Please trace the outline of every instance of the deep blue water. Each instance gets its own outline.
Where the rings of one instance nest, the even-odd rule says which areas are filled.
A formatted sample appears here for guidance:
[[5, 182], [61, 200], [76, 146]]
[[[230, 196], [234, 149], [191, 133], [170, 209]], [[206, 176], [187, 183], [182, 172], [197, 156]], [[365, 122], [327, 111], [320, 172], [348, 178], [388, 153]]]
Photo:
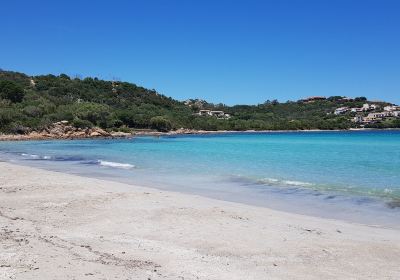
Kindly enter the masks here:
[[152, 137], [142, 137], [120, 140], [95, 140], [4, 142], [0, 143], [0, 158], [20, 163], [55, 170], [149, 186], [165, 189], [194, 193], [222, 199], [242, 202], [308, 214], [355, 220], [360, 222], [392, 224], [400, 219], [400, 158], [400, 131], [363, 131], [361, 132], [314, 132], [206, 135], [202, 136]]

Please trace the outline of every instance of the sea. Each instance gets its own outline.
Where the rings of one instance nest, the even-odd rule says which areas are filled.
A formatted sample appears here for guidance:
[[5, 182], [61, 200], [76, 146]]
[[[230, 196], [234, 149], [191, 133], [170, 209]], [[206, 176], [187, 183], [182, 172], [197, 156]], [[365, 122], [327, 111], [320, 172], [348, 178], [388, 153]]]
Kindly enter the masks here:
[[251, 133], [234, 133], [151, 137], [147, 136], [128, 139], [103, 139], [0, 142], [0, 160], [55, 171], [127, 183], [133, 185], [147, 186], [161, 190], [175, 191], [284, 211], [377, 226], [400, 228], [400, 131], [380, 131], [285, 132]]

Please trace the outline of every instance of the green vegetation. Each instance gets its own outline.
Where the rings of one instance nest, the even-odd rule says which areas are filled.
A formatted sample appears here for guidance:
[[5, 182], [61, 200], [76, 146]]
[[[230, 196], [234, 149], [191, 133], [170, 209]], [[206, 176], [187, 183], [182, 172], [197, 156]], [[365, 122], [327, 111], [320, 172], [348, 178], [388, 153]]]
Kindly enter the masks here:
[[[300, 101], [280, 103], [275, 100], [252, 106], [245, 105], [227, 106], [220, 104], [216, 105], [201, 101], [196, 101], [184, 103], [162, 95], [153, 90], [146, 89], [131, 83], [106, 81], [95, 78], [71, 78], [64, 74], [58, 76], [52, 75], [37, 76], [31, 77], [21, 73], [5, 71], [0, 71], [0, 131], [4, 133], [26, 133], [32, 130], [42, 129], [54, 122], [65, 120], [80, 128], [96, 126], [109, 130], [128, 131], [133, 128], [138, 129], [155, 129], [162, 131], [181, 128], [211, 130], [284, 130], [307, 129], [346, 129], [357, 125], [350, 121], [351, 113], [337, 116], [331, 113], [340, 106], [359, 107], [367, 101], [361, 97], [351, 101], [344, 101], [339, 97], [331, 97], [327, 99], [308, 103]], [[231, 119], [220, 119], [195, 115], [199, 109], [221, 110], [231, 115]], [[400, 127], [399, 120], [392, 120], [379, 125], [383, 127]]]

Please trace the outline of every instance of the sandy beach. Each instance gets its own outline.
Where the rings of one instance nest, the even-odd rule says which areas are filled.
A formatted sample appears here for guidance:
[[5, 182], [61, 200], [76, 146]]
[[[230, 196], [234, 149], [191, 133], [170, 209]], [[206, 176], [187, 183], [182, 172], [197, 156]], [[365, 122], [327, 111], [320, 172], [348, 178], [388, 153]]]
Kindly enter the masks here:
[[0, 279], [216, 279], [400, 279], [400, 232], [396, 230], [286, 213], [269, 209], [210, 199], [198, 196], [182, 194], [53, 172], [0, 162]]

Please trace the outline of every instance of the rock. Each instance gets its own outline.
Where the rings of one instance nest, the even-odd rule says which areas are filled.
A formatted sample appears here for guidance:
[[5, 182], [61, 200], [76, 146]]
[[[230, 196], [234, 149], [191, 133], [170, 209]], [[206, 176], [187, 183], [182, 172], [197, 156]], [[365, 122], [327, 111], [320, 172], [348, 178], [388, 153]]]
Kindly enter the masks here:
[[91, 137], [98, 137], [103, 135], [96, 131], [92, 132], [90, 134]]
[[[112, 134], [98, 127], [82, 129], [83, 128], [76, 128], [72, 125], [68, 125], [68, 121], [61, 121], [52, 124], [45, 128], [40, 131], [31, 131], [25, 135], [24, 134], [25, 139], [46, 139], [50, 138], [59, 139], [83, 138], [92, 137], [111, 137]], [[124, 134], [123, 136], [131, 135], [129, 134]], [[121, 134], [118, 136], [122, 136]]]
[[94, 128], [88, 129], [86, 132], [87, 134], [91, 136], [96, 137], [102, 136], [103, 137], [108, 137], [112, 135], [108, 132], [100, 128], [96, 127]]
[[73, 136], [75, 138], [81, 138], [86, 136], [87, 135], [85, 131], [77, 131], [79, 132], [75, 132], [70, 136]]

